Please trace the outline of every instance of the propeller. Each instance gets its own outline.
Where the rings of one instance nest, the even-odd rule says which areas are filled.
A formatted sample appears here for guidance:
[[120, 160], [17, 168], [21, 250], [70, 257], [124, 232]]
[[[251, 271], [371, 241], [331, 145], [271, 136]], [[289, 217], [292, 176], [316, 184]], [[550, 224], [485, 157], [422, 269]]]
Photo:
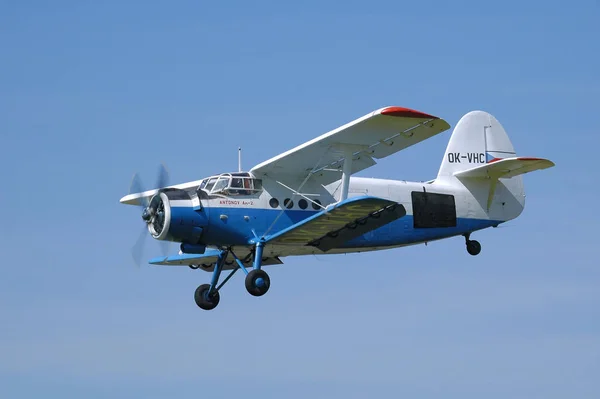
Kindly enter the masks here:
[[[149, 224], [154, 224], [156, 225], [164, 223], [164, 204], [157, 202], [150, 203], [150, 198], [142, 198], [139, 206], [142, 210], [142, 218], [144, 225], [142, 230], [131, 250], [133, 259], [138, 269], [141, 263], [141, 259], [143, 255]], [[168, 185], [169, 175], [165, 165], [160, 163], [155, 187], [160, 190]], [[133, 177], [130, 186], [129, 194], [140, 193], [146, 191], [139, 175], [136, 173]], [[169, 246], [169, 242], [165, 241], [159, 241], [162, 254], [167, 257]]]

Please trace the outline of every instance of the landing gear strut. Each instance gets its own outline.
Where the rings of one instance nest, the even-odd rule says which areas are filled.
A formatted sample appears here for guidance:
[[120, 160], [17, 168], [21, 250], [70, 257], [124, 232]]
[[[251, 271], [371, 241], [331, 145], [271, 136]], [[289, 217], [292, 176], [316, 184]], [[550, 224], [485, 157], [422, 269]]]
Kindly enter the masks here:
[[[254, 296], [262, 296], [267, 292], [270, 286], [270, 279], [267, 273], [261, 269], [262, 257], [264, 242], [259, 242], [256, 246], [254, 255], [253, 270], [248, 272], [244, 264], [235, 254], [230, 248], [221, 251], [217, 260], [215, 266], [210, 284], [204, 284], [199, 286], [196, 290], [194, 296], [195, 301], [198, 307], [205, 310], [212, 310], [217, 306], [220, 300], [219, 291], [239, 268], [246, 274], [245, 283], [246, 288], [249, 293]], [[237, 265], [222, 282], [218, 284], [219, 278], [225, 261], [230, 253], [236, 261]]]
[[262, 256], [264, 244], [263, 242], [258, 242], [255, 250], [253, 270], [246, 275], [245, 284], [247, 291], [254, 296], [262, 296], [267, 292], [270, 286], [270, 279], [266, 272], [261, 269]]
[[479, 254], [481, 251], [481, 245], [478, 241], [474, 240], [470, 240], [470, 233], [466, 233], [468, 234], [465, 234], [466, 246], [467, 251], [469, 254], [474, 256]]

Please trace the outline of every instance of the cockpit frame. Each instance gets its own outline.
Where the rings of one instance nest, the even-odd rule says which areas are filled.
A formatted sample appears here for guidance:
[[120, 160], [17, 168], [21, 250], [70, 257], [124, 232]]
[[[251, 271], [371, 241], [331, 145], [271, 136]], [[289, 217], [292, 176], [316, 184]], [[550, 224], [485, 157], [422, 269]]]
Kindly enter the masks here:
[[214, 195], [235, 196], [254, 196], [263, 191], [262, 180], [256, 178], [251, 174], [247, 172], [234, 172], [232, 173], [223, 173], [202, 179], [198, 189], [204, 191], [208, 194]]

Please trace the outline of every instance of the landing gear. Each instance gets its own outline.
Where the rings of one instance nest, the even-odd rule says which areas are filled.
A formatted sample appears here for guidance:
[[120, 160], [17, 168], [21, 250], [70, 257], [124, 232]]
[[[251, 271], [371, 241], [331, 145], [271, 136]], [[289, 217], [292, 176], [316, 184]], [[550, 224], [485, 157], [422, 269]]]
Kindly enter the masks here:
[[[230, 248], [221, 251], [214, 268], [212, 279], [210, 284], [204, 284], [198, 287], [195, 292], [194, 297], [197, 306], [205, 310], [212, 310], [217, 306], [220, 300], [219, 291], [239, 268], [246, 274], [245, 283], [246, 288], [249, 293], [254, 296], [262, 296], [267, 292], [270, 286], [270, 279], [267, 273], [261, 269], [262, 257], [264, 242], [258, 242], [255, 248], [253, 268], [249, 273], [246, 269], [246, 266], [235, 254]], [[227, 257], [231, 253], [237, 264], [237, 265], [222, 282], [218, 284], [219, 278]], [[190, 266], [193, 270], [198, 266], [194, 267]]]
[[478, 255], [481, 251], [481, 245], [478, 241], [474, 240], [470, 240], [470, 233], [469, 233], [465, 235], [467, 252], [471, 255], [476, 256], [474, 255]]
[[262, 270], [257, 270], [255, 269], [248, 273], [245, 279], [245, 285], [248, 292], [249, 293], [254, 296], [261, 296], [265, 294], [268, 290], [270, 286], [270, 279], [267, 273]]
[[270, 286], [270, 279], [266, 272], [261, 269], [262, 258], [264, 243], [259, 241], [256, 245], [255, 249], [253, 270], [246, 275], [245, 284], [247, 291], [254, 296], [262, 296], [267, 292]]
[[470, 240], [466, 242], [467, 251], [469, 254], [474, 256], [479, 254], [481, 251], [481, 245], [478, 241], [474, 240]]
[[194, 297], [196, 304], [201, 308], [205, 310], [211, 310], [215, 308], [218, 304], [220, 300], [220, 296], [218, 290], [210, 293], [210, 284], [203, 284], [198, 287], [195, 292]]

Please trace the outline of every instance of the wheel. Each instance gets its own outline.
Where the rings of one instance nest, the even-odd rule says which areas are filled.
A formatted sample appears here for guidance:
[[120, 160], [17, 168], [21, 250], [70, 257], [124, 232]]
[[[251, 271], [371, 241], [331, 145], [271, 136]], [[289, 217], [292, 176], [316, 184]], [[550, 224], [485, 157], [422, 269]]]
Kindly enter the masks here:
[[208, 293], [210, 288], [210, 284], [203, 284], [198, 287], [195, 292], [194, 297], [197, 306], [205, 310], [211, 310], [215, 308], [218, 304], [220, 300], [219, 292], [215, 292], [208, 298]]
[[479, 254], [481, 251], [481, 245], [478, 241], [474, 240], [468, 240], [466, 244], [468, 253], [474, 256]]
[[251, 295], [256, 296], [261, 296], [265, 294], [268, 290], [270, 285], [270, 279], [267, 273], [262, 270], [253, 270], [248, 273], [245, 279], [245, 285], [247, 290]]
[[190, 264], [189, 267], [190, 268], [194, 270], [197, 270], [200, 266], [201, 265], [196, 265]]

